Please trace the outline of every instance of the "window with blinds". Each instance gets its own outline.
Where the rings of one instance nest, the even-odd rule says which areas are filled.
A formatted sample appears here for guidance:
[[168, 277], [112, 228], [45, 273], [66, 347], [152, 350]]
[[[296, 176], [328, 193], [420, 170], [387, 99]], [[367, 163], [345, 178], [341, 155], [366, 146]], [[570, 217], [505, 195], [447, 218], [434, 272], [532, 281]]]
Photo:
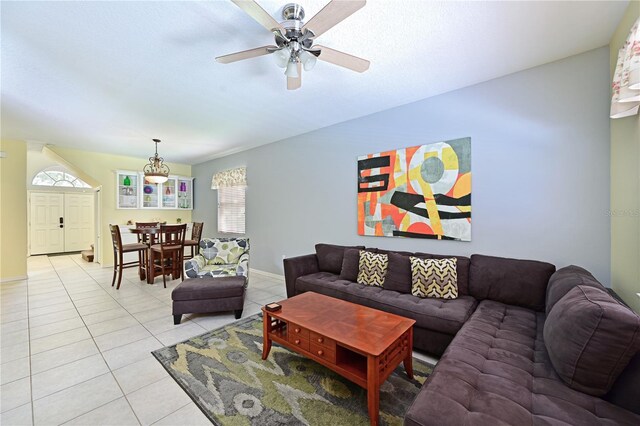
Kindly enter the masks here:
[[222, 187], [218, 189], [218, 231], [224, 233], [245, 234], [245, 186], [234, 186], [232, 187]]

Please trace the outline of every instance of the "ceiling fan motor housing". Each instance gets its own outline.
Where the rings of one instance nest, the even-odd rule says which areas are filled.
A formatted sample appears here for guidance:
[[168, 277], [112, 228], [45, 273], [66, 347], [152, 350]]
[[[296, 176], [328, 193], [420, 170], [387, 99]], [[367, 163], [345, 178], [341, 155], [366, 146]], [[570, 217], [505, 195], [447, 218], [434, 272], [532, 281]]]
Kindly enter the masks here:
[[305, 18], [305, 13], [303, 7], [298, 4], [294, 3], [289, 3], [284, 6], [282, 11], [282, 15], [283, 19], [288, 20], [296, 20], [301, 21]]

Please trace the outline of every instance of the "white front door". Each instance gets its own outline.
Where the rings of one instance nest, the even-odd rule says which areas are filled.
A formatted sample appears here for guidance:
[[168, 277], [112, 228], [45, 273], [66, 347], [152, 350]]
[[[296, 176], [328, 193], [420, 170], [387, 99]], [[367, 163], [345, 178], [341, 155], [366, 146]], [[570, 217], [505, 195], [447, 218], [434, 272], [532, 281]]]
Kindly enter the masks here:
[[64, 199], [63, 194], [55, 193], [38, 193], [32, 192], [30, 199], [30, 251], [32, 255], [38, 254], [55, 253], [64, 251], [64, 226], [61, 222], [64, 216]]
[[70, 252], [84, 250], [88, 250], [94, 239], [94, 195], [82, 193], [81, 194], [69, 193], [64, 193], [64, 252]]

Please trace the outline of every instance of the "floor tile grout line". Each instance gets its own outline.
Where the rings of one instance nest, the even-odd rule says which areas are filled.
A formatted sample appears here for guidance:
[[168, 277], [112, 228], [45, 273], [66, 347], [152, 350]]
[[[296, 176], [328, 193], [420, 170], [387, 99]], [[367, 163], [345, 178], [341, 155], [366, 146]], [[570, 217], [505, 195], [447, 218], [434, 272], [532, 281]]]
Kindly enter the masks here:
[[191, 400], [184, 405], [170, 413], [155, 421], [148, 426], [152, 426], [156, 424], [164, 419], [168, 417], [187, 406], [191, 404], [189, 403], [195, 403]]
[[33, 379], [31, 343], [31, 317], [29, 307], [30, 304], [29, 299], [29, 287], [28, 272], [27, 275], [27, 292], [26, 296], [27, 300], [27, 333], [29, 340], [28, 346], [29, 362], [29, 386], [31, 410], [31, 419], [32, 425], [35, 425], [35, 421], [33, 393]]
[[[90, 381], [110, 374], [113, 376], [110, 371], [104, 373], [86, 380], [79, 382], [75, 384], [51, 393], [35, 400], [34, 401], [39, 401], [43, 399], [59, 393], [79, 385], [86, 383]], [[98, 407], [93, 408], [78, 415], [70, 419], [66, 420], [59, 424], [62, 424], [66, 423], [76, 418], [91, 412], [124, 396], [124, 392], [123, 394], [103, 404]], [[33, 400], [32, 403], [32, 416], [35, 416], [33, 407]], [[34, 417], [32, 425], [36, 426], [35, 419]], [[134, 409], [131, 407], [132, 413]], [[121, 392], [123, 390], [120, 388]]]
[[[33, 341], [34, 341], [46, 338], [63, 333], [76, 330], [85, 327], [83, 324], [82, 326], [74, 327], [74, 328], [62, 331], [49, 334], [48, 335], [34, 338]], [[55, 323], [66, 321], [72, 319], [76, 319], [74, 318], [69, 318], [69, 319], [57, 321], [50, 324], [57, 324]], [[43, 351], [38, 353], [38, 354], [49, 351], [47, 350], [48, 351]], [[36, 326], [38, 327], [33, 327], [35, 328], [44, 327], [42, 326]], [[76, 343], [78, 342], [73, 342], [70, 344]], [[65, 346], [67, 345], [62, 345]]]
[[[105, 358], [103, 353], [95, 340], [92, 335], [87, 325], [79, 311], [78, 312], [83, 323], [84, 323], [87, 330], [92, 339], [94, 344], [97, 348], [101, 358], [109, 371], [107, 374], [110, 374], [123, 396], [125, 396], [124, 390], [122, 388], [120, 384], [115, 376], [111, 367]], [[131, 410], [139, 423], [142, 424], [142, 423], [135, 412], [133, 408], [127, 398], [127, 402], [129, 405]], [[32, 405], [32, 415], [34, 415], [34, 410]], [[97, 283], [93, 278], [89, 278], [92, 280]], [[32, 402], [33, 400], [33, 391], [32, 393]], [[94, 411], [92, 409], [86, 412]], [[63, 281], [63, 286], [66, 288]], [[55, 265], [51, 264], [53, 265], [55, 271]], [[56, 274], [58, 274], [57, 271], [56, 269]], [[71, 302], [75, 305], [76, 307], [75, 303]], [[34, 423], [35, 426], [35, 420]]]
[[[68, 362], [63, 363], [65, 364], [60, 364], [55, 366], [38, 372], [31, 375], [38, 375], [45, 372], [61, 367], [66, 366], [75, 362], [79, 361], [84, 360], [87, 358], [97, 355], [97, 353], [94, 353], [89, 355], [81, 357]], [[88, 339], [83, 340], [75, 343], [79, 343], [84, 341], [87, 340], [92, 340], [88, 338]], [[71, 344], [62, 346], [61, 347], [73, 345], [74, 343]], [[41, 354], [39, 353], [40, 354], [35, 354], [37, 355]], [[47, 352], [49, 351], [44, 351]], [[40, 352], [43, 353], [45, 352]]]
[[[71, 419], [67, 420], [63, 423], [62, 422], [60, 426], [67, 424], [72, 421], [95, 410], [99, 409], [107, 405], [112, 403], [117, 400], [123, 397], [126, 401], [126, 396], [124, 395], [122, 396], [117, 398], [99, 406], [87, 412], [81, 414]], [[143, 425], [142, 424], [138, 419], [136, 415], [136, 422], [137, 420], [139, 425]], [[135, 417], [135, 412], [133, 412], [133, 409], [131, 409], [134, 415]], [[127, 404], [130, 406], [129, 402], [127, 400]]]

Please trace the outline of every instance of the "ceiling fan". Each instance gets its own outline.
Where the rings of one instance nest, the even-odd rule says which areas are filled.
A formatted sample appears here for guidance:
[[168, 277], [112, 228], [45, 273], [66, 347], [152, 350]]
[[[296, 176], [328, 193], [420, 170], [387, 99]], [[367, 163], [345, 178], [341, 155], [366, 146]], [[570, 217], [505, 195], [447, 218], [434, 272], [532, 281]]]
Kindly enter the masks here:
[[269, 45], [218, 57], [215, 60], [225, 64], [269, 54], [274, 54], [277, 65], [284, 69], [287, 77], [287, 90], [294, 90], [301, 87], [301, 79], [302, 69], [309, 71], [313, 68], [318, 59], [359, 72], [365, 72], [369, 67], [370, 61], [320, 45], [314, 45], [314, 39], [327, 31], [360, 9], [366, 4], [366, 0], [331, 0], [325, 7], [306, 23], [302, 22], [305, 16], [304, 10], [300, 5], [293, 3], [285, 5], [282, 12], [283, 22], [279, 23], [270, 15], [254, 0], [231, 0], [275, 36], [275, 45]]

